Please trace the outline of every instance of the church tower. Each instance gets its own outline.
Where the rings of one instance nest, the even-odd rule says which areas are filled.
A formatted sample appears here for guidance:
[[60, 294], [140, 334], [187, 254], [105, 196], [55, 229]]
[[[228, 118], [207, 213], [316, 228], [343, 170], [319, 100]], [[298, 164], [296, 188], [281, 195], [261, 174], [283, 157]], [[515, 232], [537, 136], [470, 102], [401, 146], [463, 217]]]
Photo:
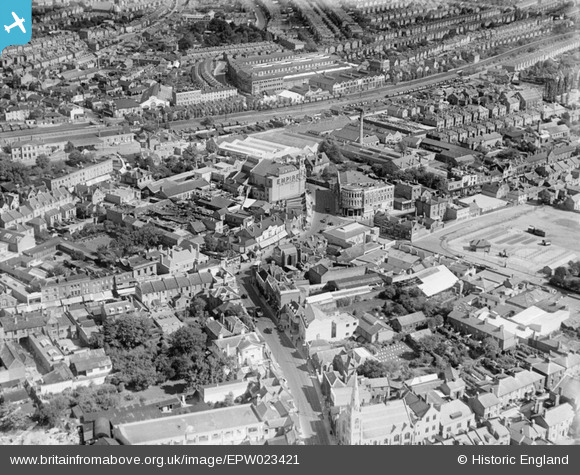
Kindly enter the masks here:
[[347, 427], [347, 431], [344, 435], [347, 440], [347, 445], [360, 445], [362, 442], [362, 433], [361, 410], [360, 398], [358, 381], [358, 377], [355, 373], [354, 378], [354, 384], [352, 394], [351, 401], [347, 409], [347, 419], [346, 423]]

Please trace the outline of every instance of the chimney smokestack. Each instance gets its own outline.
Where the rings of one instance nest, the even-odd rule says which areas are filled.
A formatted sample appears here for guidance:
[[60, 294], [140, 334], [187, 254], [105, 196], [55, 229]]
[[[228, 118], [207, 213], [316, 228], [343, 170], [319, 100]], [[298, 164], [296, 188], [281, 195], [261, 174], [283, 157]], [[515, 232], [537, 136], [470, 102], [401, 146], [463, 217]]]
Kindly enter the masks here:
[[360, 127], [359, 142], [361, 146], [363, 145], [364, 127], [364, 113], [362, 107], [360, 110]]

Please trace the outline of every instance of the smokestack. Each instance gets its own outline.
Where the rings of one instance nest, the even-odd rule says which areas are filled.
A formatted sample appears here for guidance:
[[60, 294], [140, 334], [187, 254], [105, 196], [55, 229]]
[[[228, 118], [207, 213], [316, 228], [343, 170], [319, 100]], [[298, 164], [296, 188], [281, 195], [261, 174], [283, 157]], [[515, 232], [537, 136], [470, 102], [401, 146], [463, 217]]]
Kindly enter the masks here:
[[363, 143], [363, 138], [364, 134], [363, 130], [364, 120], [364, 115], [363, 110], [361, 107], [360, 114], [360, 127], [359, 142], [362, 147]]

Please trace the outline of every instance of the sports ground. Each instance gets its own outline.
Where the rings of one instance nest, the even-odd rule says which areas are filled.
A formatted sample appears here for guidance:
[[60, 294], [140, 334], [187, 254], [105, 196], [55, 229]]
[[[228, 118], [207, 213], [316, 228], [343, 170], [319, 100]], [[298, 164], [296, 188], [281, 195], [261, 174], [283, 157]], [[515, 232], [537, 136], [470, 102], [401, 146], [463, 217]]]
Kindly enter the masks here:
[[[457, 255], [463, 255], [467, 258], [472, 257], [479, 261], [484, 261], [494, 266], [502, 267], [532, 274], [542, 271], [546, 267], [554, 268], [576, 259], [580, 256], [580, 214], [554, 208], [531, 205], [519, 205], [463, 222], [454, 224], [439, 232], [422, 240], [421, 244], [430, 242], [434, 245], [436, 241], [445, 250]], [[489, 253], [481, 251], [475, 252], [469, 250], [471, 240], [486, 240], [492, 245]], [[546, 238], [533, 235], [527, 232], [528, 226], [534, 226], [546, 231]], [[551, 240], [551, 246], [542, 246], [542, 239]], [[500, 257], [504, 250], [507, 257]]]

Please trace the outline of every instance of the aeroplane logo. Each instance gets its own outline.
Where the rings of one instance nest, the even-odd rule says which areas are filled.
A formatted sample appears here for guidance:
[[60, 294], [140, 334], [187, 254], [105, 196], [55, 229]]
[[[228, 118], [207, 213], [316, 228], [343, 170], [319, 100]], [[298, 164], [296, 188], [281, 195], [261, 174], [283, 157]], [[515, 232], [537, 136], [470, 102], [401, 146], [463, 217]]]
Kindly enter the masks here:
[[25, 45], [31, 40], [32, 32], [32, 0], [0, 0], [0, 23], [3, 27], [3, 29], [0, 28], [0, 51], [9, 46]]
[[11, 12], [14, 19], [14, 23], [8, 26], [6, 24], [4, 27], [7, 33], [10, 33], [11, 30], [16, 27], [19, 27], [23, 33], [27, 33], [26, 32], [24, 25], [25, 19], [21, 18], [19, 18], [15, 12]]

